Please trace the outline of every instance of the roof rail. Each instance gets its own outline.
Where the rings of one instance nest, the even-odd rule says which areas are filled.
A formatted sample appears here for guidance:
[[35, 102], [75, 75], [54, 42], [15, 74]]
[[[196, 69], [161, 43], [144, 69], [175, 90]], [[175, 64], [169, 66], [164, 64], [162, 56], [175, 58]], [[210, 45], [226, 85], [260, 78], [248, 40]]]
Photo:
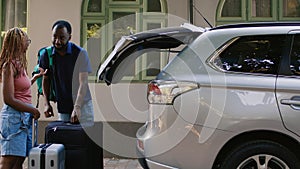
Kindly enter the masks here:
[[298, 21], [292, 22], [288, 21], [290, 22], [258, 22], [242, 23], [231, 24], [221, 25], [216, 27], [209, 30], [215, 30], [222, 29], [235, 28], [252, 27], [266, 27], [271, 26], [269, 27], [274, 26], [300, 26], [300, 22]]

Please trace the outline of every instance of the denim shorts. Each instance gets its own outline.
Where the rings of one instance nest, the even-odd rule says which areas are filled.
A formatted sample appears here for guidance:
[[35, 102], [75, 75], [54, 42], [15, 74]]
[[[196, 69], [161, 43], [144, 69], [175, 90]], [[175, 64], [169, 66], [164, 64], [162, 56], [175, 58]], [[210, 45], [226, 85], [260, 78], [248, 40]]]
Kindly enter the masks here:
[[[87, 102], [81, 107], [81, 116], [79, 120], [80, 124], [85, 125], [93, 125], [94, 123], [94, 114], [92, 100], [91, 100]], [[58, 113], [58, 120], [65, 121], [70, 121], [71, 115], [71, 114]]]
[[4, 105], [1, 111], [0, 118], [0, 137], [1, 155], [9, 155], [25, 157], [29, 155], [29, 151], [32, 147], [32, 116], [30, 113], [20, 112], [14, 109], [7, 105]]

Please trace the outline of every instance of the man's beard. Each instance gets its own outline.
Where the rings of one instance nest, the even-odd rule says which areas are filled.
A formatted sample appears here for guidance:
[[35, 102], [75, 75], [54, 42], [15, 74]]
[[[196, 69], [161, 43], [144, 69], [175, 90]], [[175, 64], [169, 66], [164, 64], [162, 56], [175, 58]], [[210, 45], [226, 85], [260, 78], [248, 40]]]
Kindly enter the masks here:
[[61, 44], [58, 49], [56, 46], [55, 44], [54, 46], [57, 51], [65, 51], [67, 48], [68, 42], [64, 43], [66, 44]]

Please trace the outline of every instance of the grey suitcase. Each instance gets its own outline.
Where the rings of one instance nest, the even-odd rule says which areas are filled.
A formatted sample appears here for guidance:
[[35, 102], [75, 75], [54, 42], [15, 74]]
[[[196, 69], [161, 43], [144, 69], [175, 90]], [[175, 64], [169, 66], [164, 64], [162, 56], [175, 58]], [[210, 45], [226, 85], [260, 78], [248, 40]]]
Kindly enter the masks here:
[[[63, 144], [55, 144], [49, 143], [47, 144], [40, 144], [37, 146], [35, 146], [30, 150], [28, 158], [28, 169], [65, 169], [65, 149]], [[34, 121], [33, 124], [33, 136], [32, 141], [33, 139], [33, 145], [37, 144], [36, 143], [36, 126]]]

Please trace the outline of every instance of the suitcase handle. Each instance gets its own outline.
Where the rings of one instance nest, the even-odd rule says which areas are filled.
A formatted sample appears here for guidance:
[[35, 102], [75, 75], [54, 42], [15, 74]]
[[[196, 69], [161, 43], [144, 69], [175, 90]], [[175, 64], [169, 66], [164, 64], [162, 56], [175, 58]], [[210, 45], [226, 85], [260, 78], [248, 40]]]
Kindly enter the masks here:
[[37, 143], [37, 123], [38, 121], [33, 118], [32, 119], [32, 147], [35, 147]]

